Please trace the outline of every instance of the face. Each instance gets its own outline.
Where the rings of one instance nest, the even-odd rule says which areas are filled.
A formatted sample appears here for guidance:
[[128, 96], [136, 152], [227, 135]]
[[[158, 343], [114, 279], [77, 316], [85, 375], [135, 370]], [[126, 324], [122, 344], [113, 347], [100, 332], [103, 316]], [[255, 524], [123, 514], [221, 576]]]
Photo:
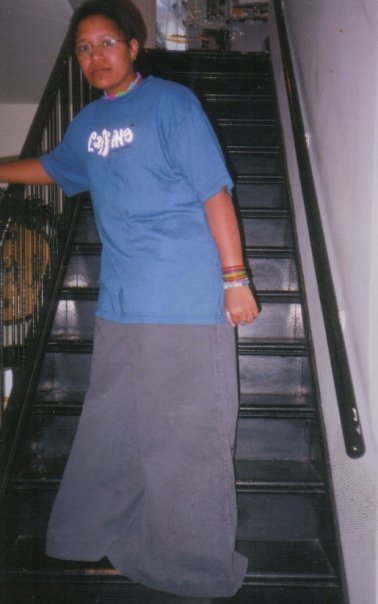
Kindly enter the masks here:
[[[138, 43], [136, 39], [131, 40], [129, 45], [124, 42], [117, 42], [114, 46], [106, 45], [106, 40], [123, 40], [123, 36], [113, 21], [99, 15], [95, 15], [82, 20], [79, 24], [76, 34], [76, 47], [88, 43], [93, 46], [90, 54], [83, 54], [77, 53], [79, 63], [84, 76], [90, 85], [101, 90], [105, 90], [110, 93], [115, 93], [126, 90], [135, 77], [133, 61], [136, 57], [138, 49]], [[105, 46], [97, 46], [105, 41]]]

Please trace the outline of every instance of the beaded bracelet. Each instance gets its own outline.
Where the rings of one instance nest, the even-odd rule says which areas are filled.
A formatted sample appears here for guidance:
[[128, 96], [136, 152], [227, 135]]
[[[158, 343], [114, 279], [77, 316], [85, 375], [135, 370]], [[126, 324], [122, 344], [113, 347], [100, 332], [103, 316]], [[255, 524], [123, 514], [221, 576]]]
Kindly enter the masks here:
[[229, 266], [222, 269], [224, 285], [224, 289], [228, 289], [238, 287], [246, 286], [250, 285], [250, 281], [246, 269], [244, 265], [238, 265], [234, 266]]
[[245, 279], [231, 282], [224, 282], [223, 285], [224, 290], [226, 290], [239, 287], [249, 286], [250, 284], [250, 282], [248, 278]]

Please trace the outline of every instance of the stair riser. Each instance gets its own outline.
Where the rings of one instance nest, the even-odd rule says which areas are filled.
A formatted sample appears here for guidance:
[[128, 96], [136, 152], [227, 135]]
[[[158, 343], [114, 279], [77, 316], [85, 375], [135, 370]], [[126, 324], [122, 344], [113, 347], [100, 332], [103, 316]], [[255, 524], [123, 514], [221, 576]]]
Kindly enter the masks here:
[[87, 390], [89, 382], [89, 377], [91, 358], [91, 354], [69, 353], [51, 353], [45, 355], [38, 386], [39, 390], [52, 393], [55, 390], [75, 393], [76, 392], [83, 392]]
[[[252, 325], [238, 326], [239, 342], [251, 338], [265, 338], [269, 337], [273, 339], [290, 338], [302, 338], [304, 334], [301, 303], [280, 303], [264, 302], [262, 311], [257, 320]], [[76, 300], [59, 300], [51, 335], [55, 338], [78, 338], [91, 339], [93, 335], [93, 330], [95, 315], [96, 301]]]
[[287, 207], [287, 193], [283, 184], [269, 182], [255, 183], [251, 182], [245, 183], [237, 182], [235, 188], [236, 199], [240, 208], [270, 208], [279, 209]]
[[311, 393], [312, 390], [311, 385], [310, 373], [307, 359], [303, 357], [239, 356], [240, 388], [242, 394], [289, 394], [298, 395]]
[[254, 146], [258, 147], [262, 145], [266, 148], [270, 146], [274, 147], [280, 145], [280, 133], [277, 125], [271, 125], [247, 124], [237, 125], [219, 124], [218, 128], [222, 139], [227, 145], [240, 146]]
[[[241, 460], [288, 460], [300, 462], [306, 462], [315, 458], [316, 442], [315, 438], [316, 434], [313, 421], [309, 419], [285, 418], [280, 419], [254, 418], [241, 417], [238, 422], [236, 449], [236, 459]], [[39, 413], [31, 414], [25, 428], [23, 440], [16, 459], [15, 472], [17, 479], [33, 479], [40, 480], [60, 478], [76, 432], [79, 416], [65, 415], [60, 415], [58, 406], [56, 414], [46, 415]]]
[[237, 73], [250, 75], [252, 72], [255, 76], [261, 74], [269, 76], [271, 72], [270, 60], [268, 56], [263, 54], [256, 54], [252, 57], [246, 55], [244, 58], [239, 55], [230, 53], [216, 56], [202, 51], [196, 55], [179, 52], [175, 52], [163, 53], [160, 57], [149, 53], [141, 58], [142, 65], [146, 64], [150, 73], [156, 73], [160, 71], [168, 73], [172, 79], [177, 80], [181, 73], [185, 74], [187, 78], [192, 74], [198, 74], [209, 72], [213, 76], [218, 73], [222, 73], [222, 77], [226, 78], [228, 73], [232, 76]]
[[303, 321], [301, 304], [289, 303], [275, 303], [265, 302], [262, 306], [262, 310], [257, 320], [252, 325], [238, 326], [239, 341], [250, 338], [270, 338], [274, 339], [285, 338], [302, 338], [304, 335]]
[[236, 118], [246, 120], [277, 121], [276, 106], [275, 102], [269, 99], [255, 99], [241, 100], [237, 99], [227, 100], [208, 98], [205, 107], [211, 118], [215, 120], [224, 119], [231, 119]]
[[[66, 578], [64, 582], [55, 580], [53, 584], [49, 581], [36, 583], [35, 581], [23, 577], [22, 582], [5, 584], [0, 584], [0, 596], [3, 596], [2, 602], [10, 604], [37, 602], [60, 604], [103, 604], [107, 603], [116, 604], [183, 604], [183, 599], [167, 594], [147, 591], [137, 584], [112, 584], [96, 583], [90, 584], [85, 581], [81, 584], [72, 579]], [[261, 587], [262, 583], [268, 582], [256, 579], [256, 584], [261, 586], [253, 587], [249, 585], [244, 587], [232, 599], [232, 604], [342, 604], [341, 596], [336, 586], [331, 584], [324, 584], [316, 586], [298, 587], [288, 584], [284, 581], [279, 581], [277, 586], [265, 585]], [[219, 600], [219, 604], [225, 604], [225, 600]], [[195, 604], [193, 600], [187, 604]], [[214, 604], [217, 604], [218, 600], [213, 600]], [[197, 603], [201, 604], [201, 600]]]
[[251, 176], [258, 175], [283, 177], [283, 165], [281, 155], [276, 151], [260, 153], [243, 151], [231, 151], [229, 154], [229, 158], [233, 171], [240, 176], [246, 175]]
[[[256, 287], [261, 290], [286, 291], [298, 291], [298, 281], [296, 267], [294, 259], [290, 258], [255, 258], [250, 259], [250, 262]], [[99, 256], [87, 255], [76, 255], [70, 258], [64, 283], [64, 287], [75, 287], [79, 288], [92, 287], [98, 287], [99, 281], [99, 269], [100, 261]]]
[[51, 334], [53, 338], [61, 337], [70, 338], [80, 338], [89, 339], [93, 337], [93, 333], [95, 316], [96, 301], [76, 300], [60, 300], [58, 304]]
[[230, 88], [232, 88], [232, 93], [236, 95], [262, 96], [267, 97], [272, 97], [274, 93], [272, 84], [267, 77], [263, 75], [255, 77], [241, 77], [234, 73], [231, 77], [226, 77], [222, 74], [210, 77], [205, 74], [194, 80], [192, 74], [179, 74], [176, 81], [190, 88], [200, 97], [212, 95], [230, 95]]
[[292, 230], [288, 219], [284, 218], [244, 218], [242, 222], [244, 236], [246, 245], [251, 246], [277, 247], [292, 246], [293, 244]]
[[64, 282], [64, 287], [76, 287], [81, 288], [98, 286], [99, 282], [100, 259], [100, 255], [75, 255], [70, 258], [68, 265]]
[[[287, 246], [291, 247], [293, 244], [292, 229], [288, 218], [282, 218], [266, 216], [261, 218], [242, 218], [242, 229], [245, 239], [247, 245], [279, 247]], [[84, 216], [80, 224], [79, 235], [81, 231], [88, 233], [86, 237], [81, 235], [74, 239], [79, 242], [98, 244], [99, 240], [93, 217]]]
[[[290, 494], [257, 494], [238, 494], [238, 526], [237, 539], [243, 541], [249, 540], [254, 541], [301, 541], [317, 539], [322, 531], [319, 525], [321, 519], [325, 514], [321, 512], [324, 507], [324, 499], [322, 495]], [[56, 490], [45, 490], [27, 489], [14, 491], [12, 510], [19, 529], [19, 534], [24, 536], [45, 537], [49, 515], [56, 495]]]
[[237, 540], [286, 541], [296, 540], [303, 541], [317, 539], [320, 533], [319, 520], [322, 515], [319, 510], [326, 505], [322, 495], [290, 494], [272, 494], [263, 493], [259, 494], [238, 494], [238, 517], [239, 523], [237, 535]]
[[315, 439], [316, 433], [313, 420], [307, 419], [285, 418], [281, 419], [263, 418], [248, 418], [244, 417], [239, 419], [238, 423], [236, 447], [236, 458], [242, 460], [280, 460], [307, 461], [314, 458], [316, 443]]
[[75, 237], [74, 241], [82, 243], [92, 243], [96, 244], [99, 243], [99, 238], [97, 230], [95, 224], [95, 220], [93, 214], [89, 212], [83, 212], [80, 218], [80, 221], [77, 228], [75, 233]]
[[251, 268], [255, 285], [258, 290], [283, 291], [298, 291], [299, 288], [297, 271], [294, 259], [290, 258], [267, 258], [253, 257], [253, 248], [252, 251], [252, 258], [248, 259]]
[[[301, 395], [311, 393], [311, 383], [308, 362], [305, 357], [257, 355], [251, 356], [239, 355], [240, 391], [244, 394], [286, 394]], [[54, 352], [45, 355], [38, 389], [46, 392], [57, 390], [77, 392], [85, 391], [88, 385], [91, 355], [87, 353], [65, 353]]]

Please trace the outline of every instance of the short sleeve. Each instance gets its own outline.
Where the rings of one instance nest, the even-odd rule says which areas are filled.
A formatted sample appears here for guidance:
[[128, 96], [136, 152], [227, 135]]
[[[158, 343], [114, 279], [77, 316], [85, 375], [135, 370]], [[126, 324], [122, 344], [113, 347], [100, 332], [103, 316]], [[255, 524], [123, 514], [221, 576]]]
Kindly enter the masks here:
[[63, 190], [66, 195], [70, 197], [84, 191], [88, 190], [89, 186], [86, 167], [83, 154], [80, 154], [80, 144], [75, 143], [76, 134], [75, 131], [75, 120], [70, 125], [61, 143], [50, 152], [40, 158], [43, 167], [47, 173]]
[[220, 191], [223, 187], [227, 187], [230, 192], [233, 187], [233, 182], [226, 166], [224, 157], [217, 137], [205, 113], [196, 99], [186, 109], [185, 115], [171, 132], [168, 142], [170, 160], [186, 178], [197, 193], [200, 200], [204, 202]]

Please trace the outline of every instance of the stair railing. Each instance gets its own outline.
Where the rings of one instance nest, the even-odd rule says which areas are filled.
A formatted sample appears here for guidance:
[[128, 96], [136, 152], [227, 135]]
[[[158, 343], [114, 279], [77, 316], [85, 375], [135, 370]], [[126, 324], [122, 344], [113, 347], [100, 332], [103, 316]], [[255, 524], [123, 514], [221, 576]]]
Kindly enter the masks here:
[[332, 368], [333, 376], [341, 421], [346, 451], [350, 457], [355, 458], [361, 457], [365, 451], [364, 441], [346, 348], [339, 319], [338, 307], [317, 197], [310, 160], [305, 138], [305, 132], [288, 39], [281, 0], [273, 0], [280, 45], [295, 146], [302, 192], [304, 202], [315, 269]]
[[[10, 185], [0, 201], [0, 395], [0, 431], [4, 465], [27, 405], [27, 399], [42, 351], [45, 323], [57, 279], [77, 205], [67, 198], [57, 186], [28, 186]], [[39, 156], [49, 151], [59, 143], [70, 120], [91, 99], [91, 91], [82, 77], [78, 66], [71, 54], [67, 38], [59, 54], [22, 150], [20, 158]]]

